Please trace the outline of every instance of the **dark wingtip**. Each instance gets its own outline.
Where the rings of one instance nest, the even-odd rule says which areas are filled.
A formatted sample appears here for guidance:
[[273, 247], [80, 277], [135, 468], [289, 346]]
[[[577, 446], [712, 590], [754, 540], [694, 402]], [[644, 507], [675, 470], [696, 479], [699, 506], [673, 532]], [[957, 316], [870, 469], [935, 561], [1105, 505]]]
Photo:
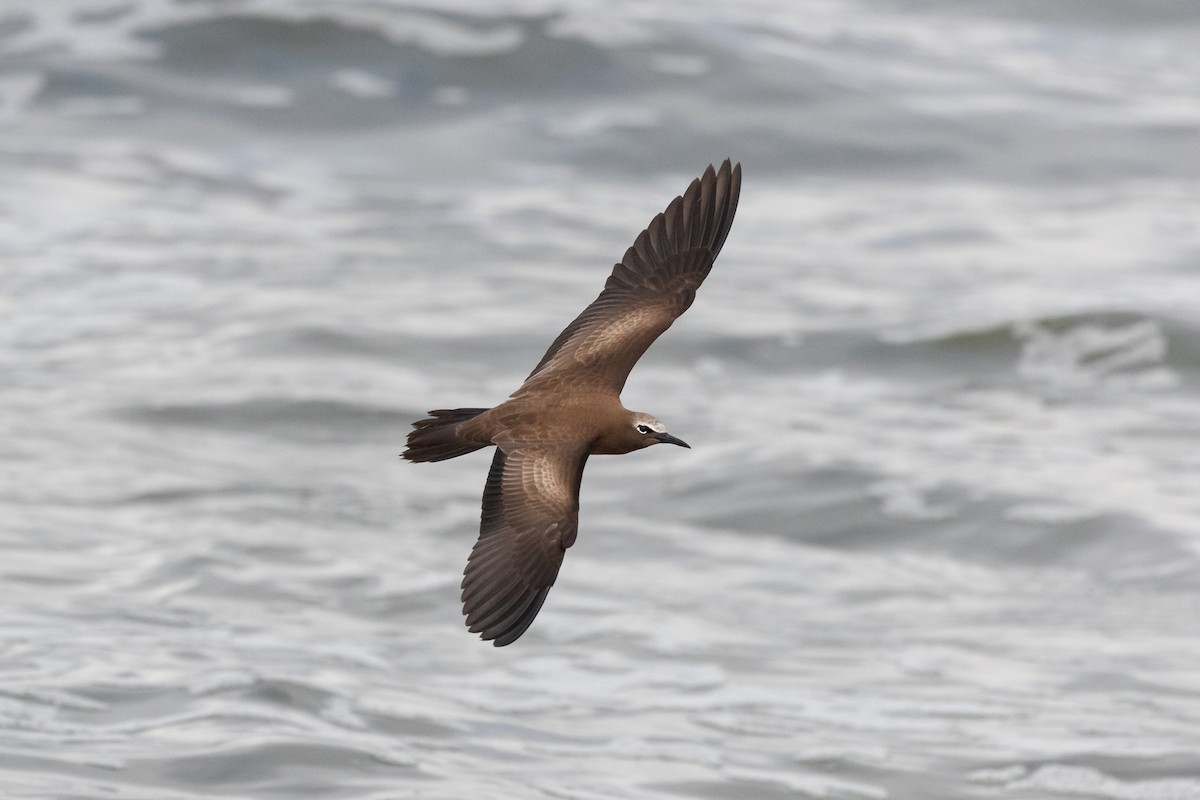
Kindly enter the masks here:
[[473, 633], [479, 633], [482, 640], [491, 641], [494, 647], [504, 647], [516, 641], [530, 626], [540, 611], [547, 597], [550, 587], [544, 587], [528, 592], [518, 592], [515, 599], [506, 598], [493, 604], [493, 608], [486, 609], [486, 616], [482, 616], [473, 611], [468, 616], [468, 630]]
[[514, 642], [523, 635], [530, 626], [540, 611], [548, 594], [550, 587], [545, 587], [537, 591], [532, 601], [522, 614], [503, 630], [498, 632], [490, 632], [482, 637], [486, 640], [491, 639], [494, 647], [504, 647]]

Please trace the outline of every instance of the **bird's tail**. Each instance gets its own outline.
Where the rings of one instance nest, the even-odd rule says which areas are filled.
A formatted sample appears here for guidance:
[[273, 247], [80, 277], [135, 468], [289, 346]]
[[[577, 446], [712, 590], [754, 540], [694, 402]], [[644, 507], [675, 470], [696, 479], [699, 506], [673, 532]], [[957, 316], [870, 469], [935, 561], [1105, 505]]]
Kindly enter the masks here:
[[414, 430], [409, 433], [407, 440], [407, 448], [401, 457], [416, 462], [431, 462], [445, 460], [476, 451], [488, 445], [460, 439], [456, 431], [459, 424], [475, 417], [490, 409], [482, 408], [447, 409], [429, 411], [430, 417], [413, 423]]

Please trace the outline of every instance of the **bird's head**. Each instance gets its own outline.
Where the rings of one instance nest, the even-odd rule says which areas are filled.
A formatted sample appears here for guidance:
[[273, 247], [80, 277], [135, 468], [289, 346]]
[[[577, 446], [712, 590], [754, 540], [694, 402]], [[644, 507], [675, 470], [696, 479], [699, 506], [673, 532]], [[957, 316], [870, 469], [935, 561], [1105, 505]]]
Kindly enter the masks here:
[[629, 415], [629, 429], [627, 433], [630, 443], [634, 446], [630, 449], [641, 449], [659, 443], [668, 443], [691, 449], [689, 444], [667, 432], [666, 426], [654, 417], [648, 414], [638, 412], [634, 412]]

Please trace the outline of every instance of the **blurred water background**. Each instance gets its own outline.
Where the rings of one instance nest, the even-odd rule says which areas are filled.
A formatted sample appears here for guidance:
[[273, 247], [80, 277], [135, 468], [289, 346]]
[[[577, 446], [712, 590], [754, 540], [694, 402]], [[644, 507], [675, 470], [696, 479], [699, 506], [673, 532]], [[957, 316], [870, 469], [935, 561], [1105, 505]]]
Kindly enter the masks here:
[[[867, 0], [628, 2], [339, 0], [4, 0], [0, 17], [0, 793], [6, 798], [497, 798], [502, 799], [1055, 798], [1200, 799], [1200, 7], [1192, 0], [1079, 2]], [[726, 248], [693, 308], [645, 357], [624, 393], [627, 406], [653, 412], [693, 445], [589, 462], [579, 538], [538, 621], [516, 646], [495, 650], [462, 628], [457, 584], [476, 531], [487, 453], [429, 466], [398, 461], [409, 422], [431, 407], [492, 405], [513, 391], [557, 332], [591, 299], [636, 233], [707, 165], [729, 156], [744, 163], [743, 203]]]

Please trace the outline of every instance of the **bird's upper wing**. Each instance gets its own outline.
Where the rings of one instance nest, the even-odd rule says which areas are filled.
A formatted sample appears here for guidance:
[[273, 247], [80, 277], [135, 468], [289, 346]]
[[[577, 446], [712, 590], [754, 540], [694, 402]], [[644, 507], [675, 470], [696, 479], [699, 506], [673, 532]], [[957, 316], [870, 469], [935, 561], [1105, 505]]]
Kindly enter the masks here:
[[696, 290], [707, 275], [730, 230], [740, 193], [741, 167], [725, 160], [718, 171], [710, 165], [701, 178], [694, 180], [683, 195], [674, 199], [642, 232], [615, 267], [601, 294], [557, 337], [519, 392], [564, 380], [595, 385], [619, 393], [635, 363], [649, 347], [693, 302]]
[[497, 448], [483, 495], [480, 536], [469, 558], [462, 583], [462, 601], [468, 629], [500, 647], [518, 639], [533, 621], [556, 578], [565, 550], [573, 544], [577, 532], [579, 488], [587, 455], [587, 443], [564, 445], [519, 445]]

